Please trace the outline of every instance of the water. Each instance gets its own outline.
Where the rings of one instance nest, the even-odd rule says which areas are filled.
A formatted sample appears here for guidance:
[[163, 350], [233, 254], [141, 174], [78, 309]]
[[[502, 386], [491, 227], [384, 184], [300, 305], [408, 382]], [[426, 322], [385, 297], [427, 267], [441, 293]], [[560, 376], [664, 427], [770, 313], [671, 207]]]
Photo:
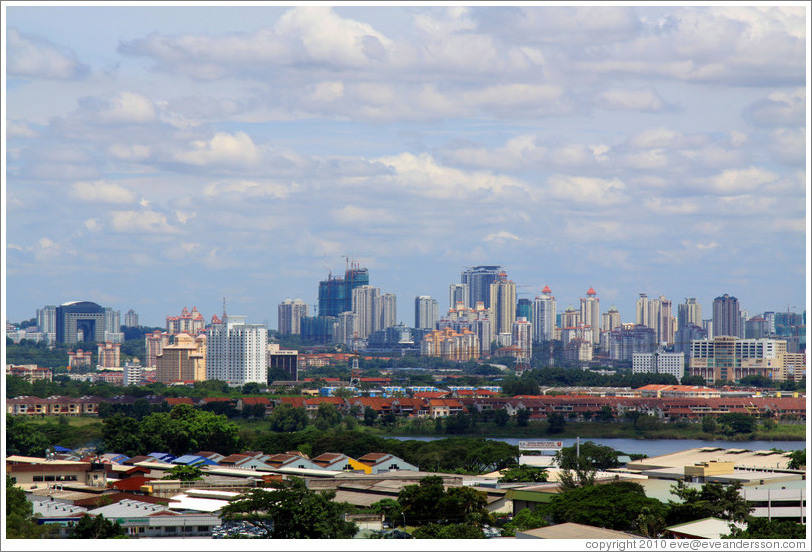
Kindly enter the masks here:
[[[693, 448], [708, 447], [717, 447], [725, 449], [735, 448], [749, 450], [769, 450], [774, 448], [786, 451], [805, 449], [806, 445], [805, 441], [735, 441], [713, 440], [679, 439], [669, 439], [653, 440], [620, 438], [581, 438], [581, 444], [588, 440], [600, 445], [607, 446], [627, 454], [645, 454], [652, 457], [673, 453]], [[511, 438], [493, 437], [492, 440], [501, 441], [514, 445], [518, 445], [520, 441], [541, 440], [561, 441], [565, 447], [575, 445], [576, 438], [561, 438], [557, 439], [543, 438], [534, 439], [529, 437]], [[446, 438], [441, 436], [419, 437], [405, 436], [407, 437], [392, 437], [399, 440], [408, 440], [429, 441]]]

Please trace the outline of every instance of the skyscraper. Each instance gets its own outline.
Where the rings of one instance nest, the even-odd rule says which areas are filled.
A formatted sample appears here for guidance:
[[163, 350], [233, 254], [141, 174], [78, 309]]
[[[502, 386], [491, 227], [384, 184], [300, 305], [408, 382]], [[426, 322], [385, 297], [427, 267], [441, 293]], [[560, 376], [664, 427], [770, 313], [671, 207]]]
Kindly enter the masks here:
[[503, 271], [497, 275], [497, 279], [490, 285], [490, 309], [492, 313], [491, 319], [494, 325], [494, 331], [496, 334], [505, 333], [510, 333], [516, 318], [516, 287], [515, 283], [509, 280], [506, 273]]
[[395, 294], [391, 293], [386, 293], [381, 296], [381, 323], [378, 329], [383, 330], [397, 325], [397, 298]]
[[348, 267], [343, 278], [334, 278], [329, 274], [328, 279], [319, 283], [318, 317], [329, 316], [336, 317], [340, 313], [352, 310], [352, 290], [357, 287], [369, 284], [369, 274], [367, 269], [354, 266]]
[[648, 327], [655, 331], [656, 342], [659, 344], [673, 344], [674, 338], [674, 326], [671, 307], [671, 301], [663, 296], [655, 299], [649, 299], [645, 293], [641, 293], [636, 303], [636, 324]]
[[529, 368], [530, 362], [532, 356], [533, 330], [532, 324], [524, 317], [517, 317], [517, 319], [512, 325], [512, 346], [516, 348], [517, 354], [516, 358], [517, 368], [521, 366], [525, 369]]
[[234, 386], [240, 386], [250, 382], [265, 383], [267, 379], [267, 358], [266, 354], [267, 338], [267, 329], [261, 325], [245, 325], [245, 316], [228, 316], [224, 315], [221, 323], [212, 325], [206, 332], [206, 379], [225, 381]]
[[594, 289], [591, 286], [587, 292], [587, 297], [580, 300], [580, 307], [581, 321], [584, 326], [588, 326], [591, 330], [592, 340], [593, 345], [598, 345], [600, 337], [600, 313], [599, 300]]
[[365, 339], [372, 333], [381, 329], [382, 315], [382, 306], [380, 288], [367, 285], [352, 288], [352, 311], [355, 316], [355, 325], [357, 337], [361, 339]]
[[528, 299], [524, 298], [519, 298], [516, 308], [516, 318], [522, 317], [526, 318], [526, 320], [532, 324], [533, 317], [533, 306], [532, 302]]
[[415, 297], [415, 328], [423, 330], [431, 330], [435, 329], [435, 325], [439, 317], [439, 309], [437, 300], [429, 296], [424, 295]]
[[449, 309], [456, 309], [458, 303], [462, 303], [463, 306], [467, 308], [471, 308], [471, 305], [469, 297], [469, 289], [468, 284], [451, 284], [449, 287]]
[[685, 303], [678, 305], [678, 321], [677, 328], [679, 329], [687, 326], [691, 324], [701, 326], [702, 322], [702, 313], [701, 304], [697, 302], [697, 298], [686, 298]]
[[129, 309], [125, 315], [124, 326], [129, 327], [139, 327], [139, 320], [138, 315], [133, 309]]
[[173, 344], [163, 346], [162, 351], [156, 358], [156, 381], [164, 383], [183, 381], [203, 381], [206, 377], [206, 334], [201, 334], [196, 337], [185, 333], [175, 335], [175, 340]]
[[549, 286], [545, 285], [540, 295], [535, 298], [533, 305], [533, 322], [534, 330], [533, 334], [535, 342], [549, 341], [553, 339], [555, 329], [556, 307], [556, 301]]
[[37, 309], [36, 313], [37, 323], [40, 332], [50, 334], [56, 334], [56, 306], [46, 306], [41, 309]]
[[297, 335], [301, 334], [301, 319], [308, 316], [308, 307], [306, 303], [298, 298], [295, 299], [287, 299], [278, 305], [278, 331], [284, 335], [288, 334]]
[[105, 342], [105, 309], [95, 303], [87, 301], [76, 301], [62, 304], [56, 308], [56, 323], [55, 327], [56, 341], [60, 343], [72, 344], [80, 341]]
[[727, 294], [714, 298], [713, 309], [713, 337], [727, 336], [742, 337], [741, 313], [738, 299]]
[[467, 268], [461, 273], [461, 283], [468, 285], [469, 293], [469, 302], [465, 305], [469, 308], [475, 308], [477, 302], [483, 302], [486, 308], [491, 308], [491, 302], [490, 287], [492, 283], [496, 281], [498, 276], [503, 270], [501, 266], [490, 266], [479, 266]]

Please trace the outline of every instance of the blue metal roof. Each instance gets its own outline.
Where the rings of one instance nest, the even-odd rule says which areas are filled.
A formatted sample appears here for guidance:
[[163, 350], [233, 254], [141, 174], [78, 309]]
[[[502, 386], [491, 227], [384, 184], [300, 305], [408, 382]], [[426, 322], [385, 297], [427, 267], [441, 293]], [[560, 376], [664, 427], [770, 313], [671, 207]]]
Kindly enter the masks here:
[[171, 463], [191, 466], [200, 465], [217, 465], [217, 463], [205, 457], [196, 455], [183, 455], [171, 461]]
[[152, 456], [158, 460], [163, 461], [169, 463], [177, 457], [169, 453], [156, 452], [152, 452], [147, 455]]

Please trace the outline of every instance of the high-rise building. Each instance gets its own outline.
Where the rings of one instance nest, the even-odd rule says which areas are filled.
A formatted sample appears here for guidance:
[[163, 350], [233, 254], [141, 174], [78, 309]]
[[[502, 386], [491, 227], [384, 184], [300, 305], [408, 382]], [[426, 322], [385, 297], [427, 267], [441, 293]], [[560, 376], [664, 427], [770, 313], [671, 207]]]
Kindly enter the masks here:
[[437, 300], [430, 296], [424, 295], [415, 297], [415, 328], [423, 330], [434, 330], [436, 322], [439, 318], [439, 309]]
[[727, 294], [714, 298], [713, 309], [713, 337], [726, 336], [741, 337], [743, 336], [741, 320], [741, 313], [738, 299]]
[[192, 381], [204, 381], [206, 377], [206, 334], [201, 334], [194, 336], [184, 333], [174, 336], [174, 343], [163, 346], [161, 354], [156, 357], [156, 381], [164, 383]]
[[129, 309], [125, 315], [124, 322], [124, 327], [139, 327], [139, 318], [137, 313], [133, 309]]
[[469, 290], [467, 308], [475, 308], [476, 302], [483, 302], [486, 308], [491, 308], [491, 299], [490, 288], [491, 284], [497, 280], [499, 274], [504, 271], [501, 266], [490, 266], [478, 266], [466, 268], [461, 274], [461, 283], [467, 285]]
[[98, 356], [97, 363], [99, 367], [106, 368], [120, 368], [120, 351], [121, 343], [116, 343], [106, 342], [98, 344]]
[[491, 319], [493, 323], [495, 333], [499, 334], [512, 332], [512, 328], [516, 318], [516, 287], [515, 283], [509, 280], [506, 273], [503, 271], [497, 275], [497, 279], [490, 284], [490, 303], [485, 306], [490, 309], [492, 314]]
[[352, 311], [355, 316], [355, 329], [356, 337], [364, 340], [372, 333], [380, 329], [382, 314], [382, 306], [380, 288], [367, 285], [352, 288]]
[[245, 316], [226, 316], [225, 312], [221, 323], [212, 325], [206, 332], [206, 380], [222, 380], [233, 386], [241, 386], [250, 382], [267, 383], [267, 328], [261, 325], [245, 325]]
[[112, 334], [121, 332], [120, 315], [120, 311], [114, 309], [110, 307], [104, 307], [105, 319], [105, 332]]
[[421, 355], [440, 357], [446, 360], [461, 361], [476, 360], [479, 356], [480, 347], [476, 334], [467, 329], [457, 332], [447, 327], [442, 330], [434, 330], [427, 333], [421, 342]]
[[707, 332], [702, 326], [695, 324], [690, 324], [680, 328], [675, 333], [674, 352], [688, 354], [690, 351], [692, 341], [696, 340], [707, 339]]
[[677, 329], [685, 327], [691, 324], [701, 326], [702, 320], [702, 312], [701, 305], [696, 298], [686, 298], [685, 303], [678, 305], [678, 318]]
[[747, 320], [744, 327], [744, 338], [749, 339], [756, 339], [765, 338], [771, 335], [769, 321], [765, 318], [761, 316], [754, 316]]
[[554, 339], [556, 312], [556, 301], [549, 286], [545, 285], [540, 295], [536, 297], [533, 303], [533, 312], [534, 340], [537, 342], [549, 341]]
[[451, 284], [449, 287], [449, 309], [455, 309], [458, 303], [462, 303], [463, 307], [472, 308], [469, 296], [469, 289], [468, 284]]
[[650, 353], [656, 350], [656, 332], [651, 328], [641, 324], [622, 324], [620, 328], [612, 331], [609, 336], [609, 355], [612, 360], [632, 361], [634, 353]]
[[380, 297], [381, 303], [381, 323], [377, 330], [383, 330], [397, 325], [397, 296], [392, 293], [385, 293]]
[[267, 347], [267, 351], [269, 374], [268, 384], [273, 383], [271, 376], [281, 370], [286, 373], [285, 381], [298, 381], [298, 350], [282, 349], [278, 343], [269, 343]]
[[126, 362], [123, 367], [123, 372], [122, 385], [126, 386], [133, 385], [140, 385], [143, 381], [143, 367], [137, 357], [130, 362]]
[[665, 374], [672, 375], [680, 382], [685, 374], [685, 357], [684, 353], [668, 353], [661, 351], [656, 351], [651, 353], [634, 353], [632, 356], [632, 374], [648, 373]]
[[156, 367], [157, 357], [162, 353], [163, 347], [169, 344], [169, 334], [160, 331], [160, 330], [156, 330], [151, 333], [145, 334], [145, 352], [144, 367]]
[[787, 373], [785, 365], [785, 356], [787, 352], [787, 344], [785, 340], [775, 339], [740, 339], [734, 336], [720, 335], [712, 339], [696, 340], [691, 343], [689, 366], [690, 375], [701, 376], [709, 383], [738, 381], [745, 376], [762, 376], [771, 380], [780, 381], [787, 379]]
[[517, 351], [516, 360], [517, 366], [520, 365], [525, 369], [529, 368], [530, 363], [532, 356], [533, 332], [533, 327], [526, 317], [518, 317], [512, 326], [512, 345]]
[[287, 335], [301, 335], [301, 319], [308, 316], [308, 307], [306, 303], [297, 297], [296, 299], [287, 299], [278, 305], [278, 330], [280, 334]]
[[105, 342], [104, 336], [106, 324], [105, 315], [105, 309], [95, 303], [87, 301], [77, 301], [62, 304], [56, 308], [56, 342], [61, 343], [72, 344], [80, 341], [97, 342]]
[[362, 286], [369, 285], [369, 274], [368, 269], [359, 267], [354, 264], [346, 269], [344, 278], [334, 278], [328, 274], [328, 279], [319, 283], [318, 316], [323, 317], [327, 316], [336, 317], [341, 313], [353, 310], [353, 289]]
[[615, 305], [612, 305], [606, 312], [601, 315], [601, 332], [611, 331], [621, 326], [621, 319], [619, 311]]
[[648, 299], [647, 294], [641, 293], [636, 303], [636, 316], [635, 323], [639, 325], [644, 325], [654, 330], [657, 343], [669, 345], [673, 344], [675, 327], [671, 309], [671, 301], [662, 296], [655, 299]]
[[600, 313], [599, 300], [594, 289], [591, 286], [587, 292], [587, 297], [580, 300], [580, 306], [581, 322], [584, 326], [588, 326], [591, 331], [593, 345], [598, 345], [600, 336]]
[[180, 316], [166, 316], [166, 328], [167, 334], [171, 336], [183, 333], [195, 336], [199, 334], [205, 330], [205, 319], [195, 306], [191, 311], [184, 306]]
[[479, 354], [480, 358], [483, 357], [490, 356], [492, 342], [494, 341], [491, 321], [488, 315], [488, 311], [484, 310], [478, 314], [476, 319], [474, 319], [471, 325], [471, 329], [476, 335], [478, 339], [480, 349]]
[[36, 313], [37, 323], [40, 332], [48, 334], [56, 334], [56, 306], [46, 306], [41, 309], [37, 309]]
[[347, 345], [354, 350], [360, 344], [356, 343], [357, 333], [356, 315], [351, 311], [340, 313], [337, 318], [337, 323], [333, 341], [335, 343]]
[[516, 308], [516, 314], [517, 320], [520, 316], [526, 318], [528, 322], [532, 324], [533, 308], [533, 303], [529, 299], [523, 298], [519, 298]]
[[561, 315], [561, 319], [560, 326], [562, 329], [569, 328], [574, 328], [578, 327], [582, 325], [581, 315], [580, 311], [576, 310], [572, 305], [569, 305]]

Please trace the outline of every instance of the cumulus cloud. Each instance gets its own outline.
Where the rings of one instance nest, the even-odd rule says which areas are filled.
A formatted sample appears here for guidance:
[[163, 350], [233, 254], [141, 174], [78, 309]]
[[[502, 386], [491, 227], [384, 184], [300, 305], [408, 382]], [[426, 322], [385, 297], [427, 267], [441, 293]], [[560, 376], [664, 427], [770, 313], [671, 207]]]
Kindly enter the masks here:
[[503, 243], [507, 241], [523, 241], [520, 237], [512, 233], [503, 230], [498, 232], [487, 235], [484, 239], [485, 242], [490, 242]]
[[753, 103], [745, 109], [744, 115], [747, 120], [756, 125], [786, 127], [804, 127], [806, 119], [806, 107], [807, 101], [805, 89], [800, 88], [790, 92], [778, 91], [770, 93], [767, 97]]
[[634, 90], [614, 88], [600, 93], [596, 101], [597, 105], [605, 109], [614, 110], [652, 112], [660, 111], [668, 106], [654, 89], [640, 89]]
[[17, 29], [10, 27], [7, 31], [7, 67], [8, 75], [14, 77], [52, 79], [57, 80], [74, 79], [86, 76], [89, 67], [79, 62], [74, 52], [69, 49], [56, 45], [44, 38], [22, 33]]
[[285, 198], [293, 191], [299, 188], [297, 185], [287, 185], [271, 181], [241, 180], [227, 180], [209, 183], [204, 189], [202, 193], [206, 196], [213, 197], [226, 194], [236, 194], [242, 197], [269, 197], [279, 199]]
[[150, 150], [149, 146], [136, 144], [135, 145], [113, 144], [108, 148], [107, 152], [114, 158], [124, 161], [141, 161], [150, 157]]
[[23, 121], [7, 120], [6, 129], [6, 135], [7, 139], [19, 137], [20, 138], [32, 138], [38, 136], [38, 133], [29, 126], [29, 124]]
[[626, 187], [622, 181], [616, 178], [610, 179], [565, 175], [554, 175], [547, 180], [547, 192], [555, 199], [570, 201], [579, 206], [593, 206], [597, 207], [620, 204], [626, 201], [624, 191]]
[[389, 210], [380, 208], [369, 208], [353, 205], [347, 205], [339, 209], [335, 209], [330, 212], [334, 220], [341, 224], [369, 224], [382, 225], [394, 223], [398, 217], [396, 217]]
[[752, 166], [745, 169], [731, 169], [709, 178], [705, 180], [706, 190], [711, 193], [728, 196], [732, 196], [749, 193], [757, 190], [761, 187], [778, 179], [778, 175], [770, 171], [759, 167]]
[[233, 165], [255, 164], [259, 159], [259, 149], [255, 145], [249, 135], [241, 131], [232, 134], [221, 132], [216, 133], [212, 139], [208, 141], [200, 140], [191, 142], [191, 150], [176, 154], [175, 158], [181, 162], [201, 166], [216, 164]]
[[133, 203], [136, 199], [135, 193], [117, 184], [101, 180], [90, 182], [75, 182], [71, 189], [70, 196], [84, 202], [93, 202], [119, 204]]
[[156, 234], [169, 233], [176, 233], [177, 229], [169, 224], [165, 215], [156, 211], [144, 210], [129, 210], [127, 211], [114, 211], [110, 212], [112, 227], [114, 231], [122, 233], [152, 233]]

